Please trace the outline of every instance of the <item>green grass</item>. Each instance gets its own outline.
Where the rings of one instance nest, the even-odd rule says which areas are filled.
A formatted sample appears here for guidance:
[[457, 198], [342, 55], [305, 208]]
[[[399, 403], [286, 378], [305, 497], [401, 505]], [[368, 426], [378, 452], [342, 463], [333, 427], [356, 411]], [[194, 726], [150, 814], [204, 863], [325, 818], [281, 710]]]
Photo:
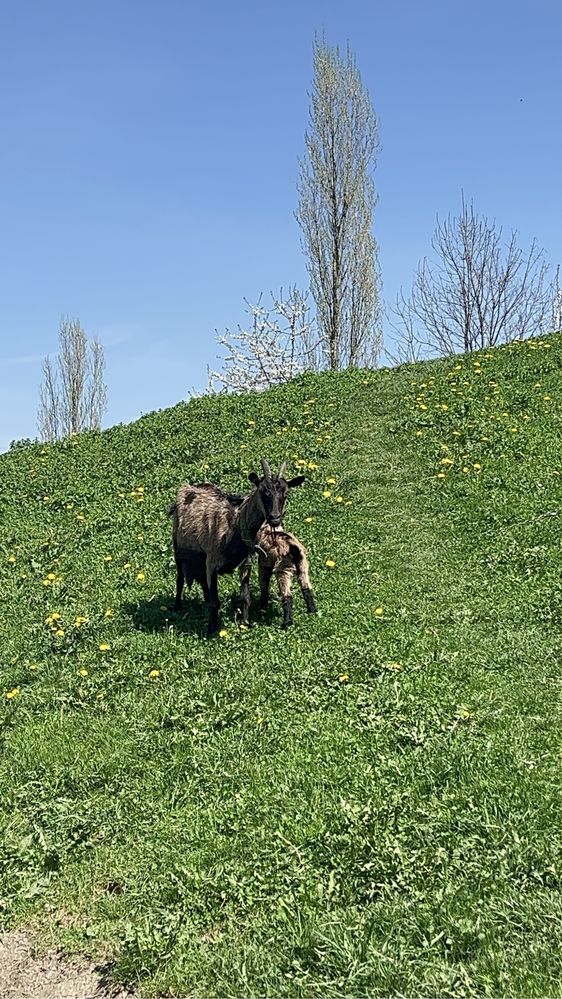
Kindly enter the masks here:
[[[562, 649], [562, 393], [562, 336], [558, 335], [460, 358], [388, 370], [306, 376], [266, 394], [195, 400], [122, 427], [45, 447], [22, 447], [0, 458], [0, 586], [4, 595], [0, 727], [2, 741], [0, 911], [4, 925], [34, 924], [66, 950], [114, 955], [113, 979], [157, 996], [558, 996], [562, 978], [560, 668]], [[181, 481], [209, 479], [238, 490], [261, 456], [307, 473], [306, 484], [290, 495], [286, 523], [307, 544], [320, 616], [309, 617], [295, 589], [295, 627], [284, 634], [277, 604], [248, 631], [234, 624], [235, 576], [221, 579], [223, 639], [206, 640], [202, 597], [195, 591], [182, 616], [171, 612], [175, 578], [166, 508]]]

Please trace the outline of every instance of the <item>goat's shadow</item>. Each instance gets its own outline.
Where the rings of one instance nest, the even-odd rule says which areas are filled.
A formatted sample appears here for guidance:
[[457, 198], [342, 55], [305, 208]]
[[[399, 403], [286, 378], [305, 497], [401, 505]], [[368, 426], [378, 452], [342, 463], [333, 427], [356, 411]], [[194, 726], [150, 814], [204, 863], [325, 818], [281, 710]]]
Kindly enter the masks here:
[[[164, 633], [172, 627], [177, 632], [206, 637], [209, 611], [201, 594], [196, 589], [184, 596], [182, 610], [175, 612], [170, 593], [153, 595], [149, 600], [123, 604], [122, 609], [131, 619], [135, 628], [142, 632]], [[259, 610], [259, 594], [255, 593], [252, 597], [250, 616], [250, 626], [261, 624], [272, 625], [277, 622], [281, 623], [280, 604], [277, 598], [272, 595], [267, 611]], [[240, 622], [240, 607], [238, 595], [234, 593], [221, 601], [221, 627]]]

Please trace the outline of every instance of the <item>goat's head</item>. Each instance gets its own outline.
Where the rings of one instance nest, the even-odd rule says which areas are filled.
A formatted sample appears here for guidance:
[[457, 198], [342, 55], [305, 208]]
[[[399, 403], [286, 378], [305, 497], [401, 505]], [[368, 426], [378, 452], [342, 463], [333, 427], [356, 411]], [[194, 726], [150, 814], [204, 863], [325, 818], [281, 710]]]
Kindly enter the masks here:
[[278, 474], [273, 475], [266, 459], [261, 459], [264, 474], [261, 478], [254, 472], [249, 473], [249, 481], [257, 488], [259, 500], [262, 506], [266, 521], [271, 527], [277, 527], [281, 525], [287, 501], [289, 489], [299, 486], [304, 482], [304, 475], [297, 476], [289, 480], [285, 479], [286, 462], [282, 464]]

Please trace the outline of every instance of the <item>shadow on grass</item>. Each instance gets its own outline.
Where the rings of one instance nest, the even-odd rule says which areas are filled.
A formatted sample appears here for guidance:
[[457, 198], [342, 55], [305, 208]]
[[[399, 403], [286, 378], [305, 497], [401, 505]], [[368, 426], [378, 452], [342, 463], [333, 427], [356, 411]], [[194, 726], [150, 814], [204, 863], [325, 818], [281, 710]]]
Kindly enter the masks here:
[[[123, 604], [123, 610], [131, 619], [135, 628], [145, 632], [165, 632], [172, 626], [177, 633], [187, 633], [206, 638], [209, 613], [201, 592], [195, 586], [191, 594], [184, 595], [182, 610], [176, 613], [170, 593], [154, 595], [150, 600]], [[267, 611], [260, 611], [259, 606], [259, 597], [256, 593], [252, 598], [250, 617], [250, 628], [259, 624], [273, 625], [282, 623], [282, 613], [280, 603], [277, 598], [272, 597]], [[240, 622], [239, 597], [234, 593], [227, 598], [222, 598], [219, 619], [219, 627], [227, 627]]]

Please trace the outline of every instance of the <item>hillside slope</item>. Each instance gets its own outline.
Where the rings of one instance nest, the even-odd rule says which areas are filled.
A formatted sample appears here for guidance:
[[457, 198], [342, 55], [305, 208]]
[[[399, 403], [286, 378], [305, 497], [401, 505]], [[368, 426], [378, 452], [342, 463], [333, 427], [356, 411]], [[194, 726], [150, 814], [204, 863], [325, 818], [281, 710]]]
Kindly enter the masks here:
[[[115, 955], [114, 978], [152, 994], [224, 996], [556, 995], [561, 977], [560, 828], [561, 481], [562, 337], [557, 335], [456, 359], [380, 371], [309, 375], [263, 395], [195, 400], [125, 426], [45, 447], [22, 448], [0, 458], [0, 571], [3, 606], [0, 909], [5, 926], [32, 924], [70, 951]], [[174, 573], [166, 508], [180, 482], [208, 479], [238, 490], [262, 455], [308, 477], [290, 497], [286, 522], [309, 548], [320, 616], [309, 617], [295, 590], [295, 627], [283, 634], [278, 603], [249, 630], [238, 629], [234, 616], [235, 577], [221, 579], [223, 638], [207, 641], [202, 597], [195, 591], [181, 616], [172, 613]]]

